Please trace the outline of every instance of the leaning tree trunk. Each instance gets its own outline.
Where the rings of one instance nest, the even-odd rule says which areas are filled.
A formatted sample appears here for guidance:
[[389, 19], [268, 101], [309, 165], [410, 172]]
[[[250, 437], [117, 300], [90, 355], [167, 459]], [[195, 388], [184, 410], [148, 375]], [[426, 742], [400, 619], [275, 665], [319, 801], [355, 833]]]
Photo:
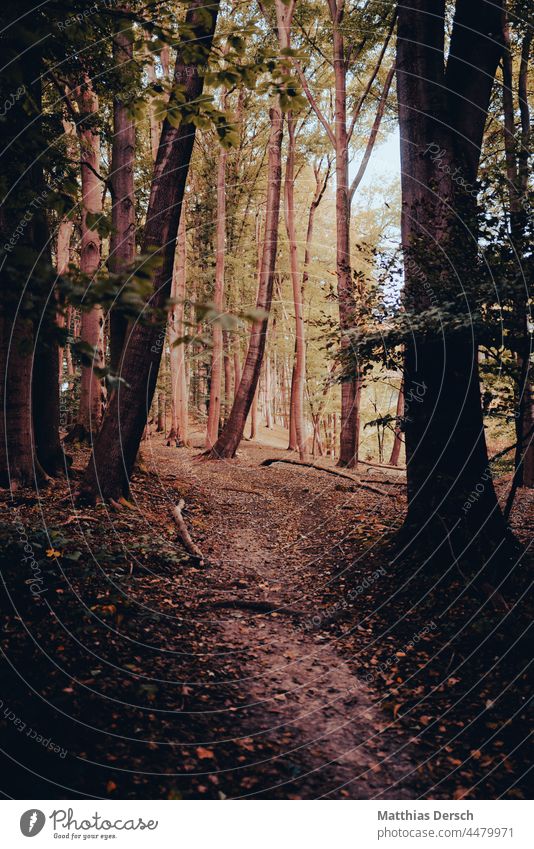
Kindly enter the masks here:
[[[426, 0], [414, 0], [410, 7], [398, 6], [397, 77], [401, 147], [402, 201], [402, 237], [405, 259], [405, 308], [417, 318], [413, 333], [406, 338], [404, 379], [408, 512], [405, 528], [410, 544], [433, 556], [463, 558], [468, 554], [488, 560], [506, 537], [506, 526], [496, 498], [488, 464], [479, 385], [477, 341], [470, 324], [473, 271], [477, 264], [476, 209], [472, 188], [476, 184], [482, 139], [495, 72], [502, 50], [502, 5], [484, 0], [458, 0], [446, 70], [444, 60], [445, 2], [437, 3], [430, 16]], [[439, 328], [431, 319], [438, 308], [440, 316]], [[452, 179], [456, 169], [460, 169], [462, 181]], [[451, 304], [456, 304], [456, 312], [451, 315]]]
[[[121, 372], [124, 380], [111, 400], [81, 485], [80, 494], [82, 499], [95, 500], [99, 495], [105, 498], [119, 498], [129, 491], [129, 481], [154, 394], [165, 337], [165, 326], [156, 314], [151, 321], [135, 327], [129, 336]], [[143, 253], [157, 248], [162, 261], [154, 277], [153, 290], [150, 306], [161, 311], [170, 296], [176, 241], [188, 171], [195, 137], [195, 125], [185, 121], [175, 128], [166, 118], [163, 125], [148, 208], [142, 247]], [[182, 86], [186, 103], [196, 102], [202, 95], [204, 80], [201, 70], [208, 60], [219, 8], [218, 1], [208, 7], [200, 0], [193, 0], [186, 16], [186, 23], [196, 39], [195, 64], [186, 64], [180, 45], [174, 75], [175, 85]]]
[[[246, 422], [259, 381], [266, 341], [269, 317], [272, 302], [277, 250], [281, 187], [281, 152], [283, 132], [283, 117], [279, 98], [277, 103], [270, 108], [270, 132], [268, 144], [267, 188], [264, 239], [256, 307], [266, 315], [263, 319], [254, 321], [250, 335], [249, 344], [240, 382], [229, 417], [216, 443], [207, 455], [212, 458], [230, 458], [234, 456], [243, 436]], [[279, 48], [284, 49], [289, 47], [289, 33], [296, 0], [275, 0]]]
[[[80, 117], [77, 129], [80, 143], [82, 195], [82, 209], [80, 263], [80, 271], [89, 278], [88, 288], [92, 285], [92, 279], [98, 270], [101, 256], [101, 238], [97, 230], [93, 229], [88, 222], [88, 216], [101, 215], [103, 210], [103, 195], [101, 182], [98, 175], [100, 170], [100, 136], [92, 123], [99, 112], [98, 98], [87, 76], [76, 93], [80, 111]], [[101, 307], [94, 306], [82, 313], [80, 337], [83, 343], [89, 345], [94, 352], [91, 363], [82, 364], [80, 399], [76, 424], [65, 441], [91, 441], [101, 425], [103, 410], [103, 389], [101, 381], [93, 369], [103, 367], [103, 337], [104, 315]]]
[[277, 105], [270, 109], [270, 132], [268, 146], [268, 162], [266, 212], [263, 249], [256, 308], [265, 314], [264, 318], [254, 321], [250, 335], [249, 345], [239, 385], [230, 415], [217, 441], [209, 453], [210, 458], [230, 458], [234, 456], [243, 436], [246, 420], [256, 391], [261, 369], [265, 347], [269, 316], [272, 300], [277, 250], [281, 184], [281, 150], [283, 130], [283, 118], [281, 108]]
[[[109, 270], [114, 274], [122, 274], [135, 260], [135, 211], [134, 178], [135, 143], [136, 138], [135, 123], [128, 110], [128, 105], [121, 98], [120, 94], [114, 96], [113, 107], [113, 136], [110, 180], [112, 188], [112, 230], [108, 263]], [[133, 28], [125, 27], [122, 18], [113, 37], [114, 64], [122, 86], [128, 86], [133, 74]], [[113, 307], [110, 314], [110, 371], [115, 374], [119, 373], [120, 361], [126, 336], [128, 323], [127, 318]]]

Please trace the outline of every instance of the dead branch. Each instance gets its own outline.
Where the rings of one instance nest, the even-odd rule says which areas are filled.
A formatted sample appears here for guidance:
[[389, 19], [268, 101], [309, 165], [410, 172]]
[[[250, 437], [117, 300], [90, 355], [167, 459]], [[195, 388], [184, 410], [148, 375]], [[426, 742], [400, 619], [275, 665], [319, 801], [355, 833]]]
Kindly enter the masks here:
[[177, 505], [172, 505], [170, 508], [171, 515], [177, 527], [180, 538], [184, 547], [190, 555], [199, 560], [202, 565], [205, 560], [204, 556], [198, 546], [193, 542], [183, 518], [182, 512], [185, 506], [185, 501], [181, 498]]

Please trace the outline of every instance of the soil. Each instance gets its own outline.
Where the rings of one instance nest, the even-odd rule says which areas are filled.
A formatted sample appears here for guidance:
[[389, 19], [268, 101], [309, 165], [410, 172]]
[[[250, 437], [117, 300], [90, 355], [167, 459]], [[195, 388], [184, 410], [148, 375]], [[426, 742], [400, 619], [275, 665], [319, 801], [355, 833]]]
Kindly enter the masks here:
[[[8, 613], [4, 649], [4, 706], [0, 708], [10, 779], [4, 792], [17, 798], [95, 797], [100, 798], [343, 798], [524, 797], [527, 779], [523, 768], [524, 676], [518, 676], [512, 689], [495, 672], [489, 684], [479, 672], [489, 661], [476, 653], [485, 628], [493, 630], [504, 615], [488, 607], [477, 632], [461, 639], [471, 656], [468, 678], [462, 650], [452, 638], [480, 601], [465, 600], [452, 578], [447, 585], [448, 616], [443, 618], [442, 591], [433, 578], [431, 591], [415, 597], [391, 559], [389, 541], [404, 514], [403, 471], [360, 466], [352, 481], [314, 469], [278, 463], [262, 467], [265, 458], [289, 458], [281, 436], [262, 433], [260, 442], [245, 442], [233, 461], [208, 461], [199, 457], [200, 433], [191, 448], [171, 449], [160, 434], [143, 443], [141, 469], [133, 478], [131, 505], [77, 509], [72, 499], [74, 482], [57, 482], [41, 496], [21, 492], [10, 510], [9, 558], [2, 569]], [[500, 714], [473, 719], [481, 703], [496, 702], [491, 685], [503, 694], [503, 713], [515, 706], [513, 736], [495, 749], [490, 724], [501, 726]], [[13, 517], [25, 527], [42, 576], [42, 595], [29, 588], [28, 567], [20, 559], [21, 539], [12, 541]], [[184, 497], [184, 520], [206, 560], [202, 565], [183, 550], [169, 509]], [[517, 502], [523, 528], [527, 493]], [[384, 496], [358, 486], [361, 479], [388, 495]], [[86, 460], [83, 450], [75, 459], [74, 476]], [[523, 635], [524, 610], [516, 627]]]

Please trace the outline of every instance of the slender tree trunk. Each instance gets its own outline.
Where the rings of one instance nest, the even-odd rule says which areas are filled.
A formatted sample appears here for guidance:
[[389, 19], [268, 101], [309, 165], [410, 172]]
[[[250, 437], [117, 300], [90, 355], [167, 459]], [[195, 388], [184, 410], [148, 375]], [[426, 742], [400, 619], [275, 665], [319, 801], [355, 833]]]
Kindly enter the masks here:
[[[87, 222], [88, 215], [102, 214], [103, 208], [102, 184], [97, 175], [100, 171], [100, 137], [91, 122], [98, 113], [99, 105], [90, 78], [86, 78], [76, 93], [80, 111], [80, 121], [77, 127], [81, 153], [82, 212], [80, 260], [80, 271], [90, 279], [88, 286], [92, 285], [92, 278], [98, 270], [101, 256], [101, 239], [97, 230], [92, 229]], [[67, 437], [65, 441], [91, 441], [101, 424], [103, 411], [103, 389], [101, 381], [94, 371], [94, 367], [101, 368], [104, 362], [103, 351], [103, 337], [104, 317], [101, 307], [95, 306], [82, 313], [80, 339], [95, 351], [91, 365], [82, 364], [80, 399], [76, 425]]]
[[157, 398], [157, 423], [156, 432], [164, 432], [165, 428], [164, 422], [165, 414], [165, 396], [163, 392], [159, 392]]
[[355, 311], [354, 290], [350, 260], [350, 225], [348, 148], [346, 102], [346, 67], [344, 43], [344, 37], [341, 29], [343, 20], [343, 6], [338, 8], [334, 2], [330, 2], [333, 27], [333, 47], [335, 90], [335, 129], [336, 171], [336, 260], [342, 356], [343, 365], [346, 375], [341, 384], [341, 422], [339, 466], [353, 468], [357, 463], [357, 404], [356, 381], [352, 372], [349, 330], [354, 326]]
[[[218, 316], [222, 315], [224, 299], [224, 286], [226, 239], [226, 180], [227, 150], [221, 146], [219, 153], [217, 184], [216, 254], [214, 305]], [[218, 438], [219, 427], [221, 415], [221, 401], [223, 358], [223, 332], [221, 323], [217, 318], [212, 324], [212, 353], [210, 390], [206, 442], [207, 449], [212, 449]]]
[[401, 420], [404, 413], [404, 399], [403, 382], [401, 381], [397, 399], [396, 412], [396, 417], [394, 429], [394, 439], [391, 453], [389, 461], [389, 465], [398, 466], [402, 444], [402, 424]]
[[[71, 240], [74, 224], [72, 220], [65, 216], [61, 220], [58, 228], [56, 246], [56, 262], [57, 272], [59, 276], [66, 274], [68, 270], [70, 259], [70, 250]], [[63, 346], [58, 346], [58, 360], [59, 380], [61, 384], [64, 368], [65, 350]], [[66, 325], [66, 318], [64, 309], [59, 309], [57, 316], [57, 326], [64, 329]]]
[[294, 425], [295, 434], [300, 460], [306, 460], [306, 454], [304, 419], [304, 390], [306, 370], [306, 347], [303, 307], [303, 301], [298, 259], [294, 196], [295, 170], [295, 120], [292, 114], [288, 113], [287, 119], [288, 133], [288, 150], [284, 183], [285, 201], [284, 208], [286, 229], [289, 246], [290, 272], [291, 276], [295, 317], [295, 357], [291, 396], [291, 418]]
[[272, 429], [273, 425], [272, 414], [272, 391], [271, 368], [271, 360], [268, 353], [265, 359], [265, 374], [264, 391], [265, 407], [264, 411], [265, 415], [265, 423], [267, 429]]
[[225, 423], [230, 413], [233, 398], [232, 387], [232, 365], [230, 357], [230, 344], [227, 331], [223, 331], [224, 369], [224, 421]]
[[513, 64], [507, 19], [505, 25], [505, 47], [502, 64], [503, 81], [504, 145], [509, 206], [510, 236], [520, 269], [521, 278], [519, 291], [515, 299], [515, 320], [514, 341], [521, 340], [517, 356], [519, 378], [516, 390], [516, 436], [518, 447], [515, 453], [514, 487], [534, 487], [534, 435], [532, 429], [534, 391], [530, 364], [532, 340], [529, 332], [527, 286], [525, 279], [530, 248], [528, 233], [528, 169], [527, 165], [530, 146], [531, 126], [528, 93], [528, 66], [532, 42], [532, 33], [528, 31], [522, 42], [517, 90], [520, 116], [520, 132], [517, 138], [515, 119]]
[[32, 321], [4, 308], [0, 320], [0, 362], [2, 377], [0, 384], [1, 388], [0, 447], [0, 486], [9, 487], [14, 490], [21, 486], [29, 486], [34, 484], [34, 474], [32, 440], [31, 379], [32, 371], [32, 354], [24, 349], [33, 337]]
[[[228, 420], [216, 443], [209, 454], [211, 458], [228, 458], [233, 457], [243, 436], [246, 422], [259, 379], [265, 347], [269, 316], [272, 301], [277, 251], [281, 185], [281, 149], [283, 133], [283, 118], [280, 102], [270, 108], [270, 132], [268, 146], [267, 188], [265, 229], [260, 278], [256, 304], [256, 308], [265, 312], [266, 317], [260, 321], [254, 321], [251, 331], [248, 350], [237, 394]], [[291, 0], [286, 4], [280, 0], [275, 0], [279, 46], [283, 48], [289, 47], [289, 33], [296, 0]]]
[[[234, 390], [233, 399], [235, 399], [241, 378], [241, 368], [239, 352], [238, 347], [235, 347], [233, 353], [233, 378]], [[237, 343], [238, 346], [238, 340]]]
[[283, 117], [279, 105], [272, 107], [270, 111], [270, 125], [266, 211], [264, 239], [260, 279], [256, 303], [256, 308], [266, 313], [266, 317], [253, 323], [249, 341], [249, 345], [240, 383], [229, 418], [209, 456], [213, 458], [233, 458], [243, 436], [245, 424], [256, 389], [259, 378], [265, 348], [268, 320], [272, 299], [277, 248], [281, 182], [281, 149], [283, 130]]
[[[113, 105], [114, 127], [111, 166], [112, 206], [112, 230], [108, 263], [109, 270], [115, 274], [122, 274], [135, 260], [135, 219], [134, 166], [136, 133], [134, 120], [129, 116], [127, 104], [121, 100], [120, 95], [115, 95]], [[124, 27], [122, 18], [113, 39], [114, 64], [122, 84], [126, 86], [131, 78], [133, 71], [133, 29]], [[126, 336], [128, 323], [127, 318], [114, 308], [110, 314], [110, 369], [113, 374], [119, 373], [120, 361]]]
[[[81, 497], [92, 501], [100, 494], [106, 498], [116, 498], [128, 492], [129, 480], [154, 393], [166, 331], [157, 319], [132, 329], [123, 361], [122, 374], [125, 380], [112, 397], [81, 486]], [[161, 308], [170, 296], [175, 247], [185, 188], [195, 135], [195, 126], [185, 121], [175, 128], [166, 120], [163, 125], [147, 214], [142, 246], [143, 250], [158, 248], [162, 261], [154, 278], [151, 306]], [[207, 63], [219, 8], [217, 1], [208, 7], [199, 0], [194, 0], [187, 12], [186, 23], [196, 39], [197, 53], [194, 64], [185, 64], [180, 45], [173, 78], [176, 85], [182, 86], [186, 103], [195, 101], [202, 95], [204, 79], [198, 69]]]
[[185, 336], [184, 320], [187, 265], [186, 218], [184, 207], [184, 213], [181, 219], [178, 233], [176, 254], [174, 266], [171, 296], [175, 302], [169, 314], [169, 334], [171, 378], [171, 407], [173, 411], [170, 438], [175, 439], [177, 448], [189, 445], [188, 428], [188, 394], [186, 372], [186, 343], [183, 341], [177, 342]]

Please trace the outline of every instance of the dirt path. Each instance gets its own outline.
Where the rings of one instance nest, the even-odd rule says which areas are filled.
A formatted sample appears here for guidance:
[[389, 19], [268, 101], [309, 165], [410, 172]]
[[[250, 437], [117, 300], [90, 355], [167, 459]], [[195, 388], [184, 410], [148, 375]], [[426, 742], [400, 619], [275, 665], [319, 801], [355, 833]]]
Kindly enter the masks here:
[[[311, 617], [321, 615], [322, 584], [329, 581], [329, 571], [325, 567], [325, 555], [331, 552], [331, 520], [336, 511], [353, 505], [359, 494], [347, 493], [346, 481], [312, 470], [277, 464], [266, 468], [259, 465], [266, 456], [288, 456], [286, 452], [252, 443], [245, 444], [236, 460], [230, 462], [194, 461], [196, 450], [172, 451], [154, 439], [143, 453], [153, 473], [162, 475], [162, 486], [175, 477], [190, 493], [190, 499], [202, 497], [206, 511], [200, 522], [191, 516], [187, 519], [206, 556], [215, 566], [199, 574], [198, 590], [205, 603], [210, 625], [216, 623], [217, 645], [210, 645], [212, 653], [230, 655], [236, 674], [230, 685], [239, 689], [244, 709], [235, 715], [235, 736], [252, 742], [261, 739], [272, 753], [266, 763], [249, 764], [250, 791], [242, 796], [358, 798], [394, 798], [414, 796], [409, 781], [400, 786], [403, 775], [414, 770], [415, 758], [406, 739], [397, 730], [386, 730], [388, 722], [368, 687], [356, 676], [328, 633], [308, 627]], [[271, 613], [216, 605], [235, 601], [272, 603], [276, 609]], [[374, 495], [365, 493], [366, 504]]]

